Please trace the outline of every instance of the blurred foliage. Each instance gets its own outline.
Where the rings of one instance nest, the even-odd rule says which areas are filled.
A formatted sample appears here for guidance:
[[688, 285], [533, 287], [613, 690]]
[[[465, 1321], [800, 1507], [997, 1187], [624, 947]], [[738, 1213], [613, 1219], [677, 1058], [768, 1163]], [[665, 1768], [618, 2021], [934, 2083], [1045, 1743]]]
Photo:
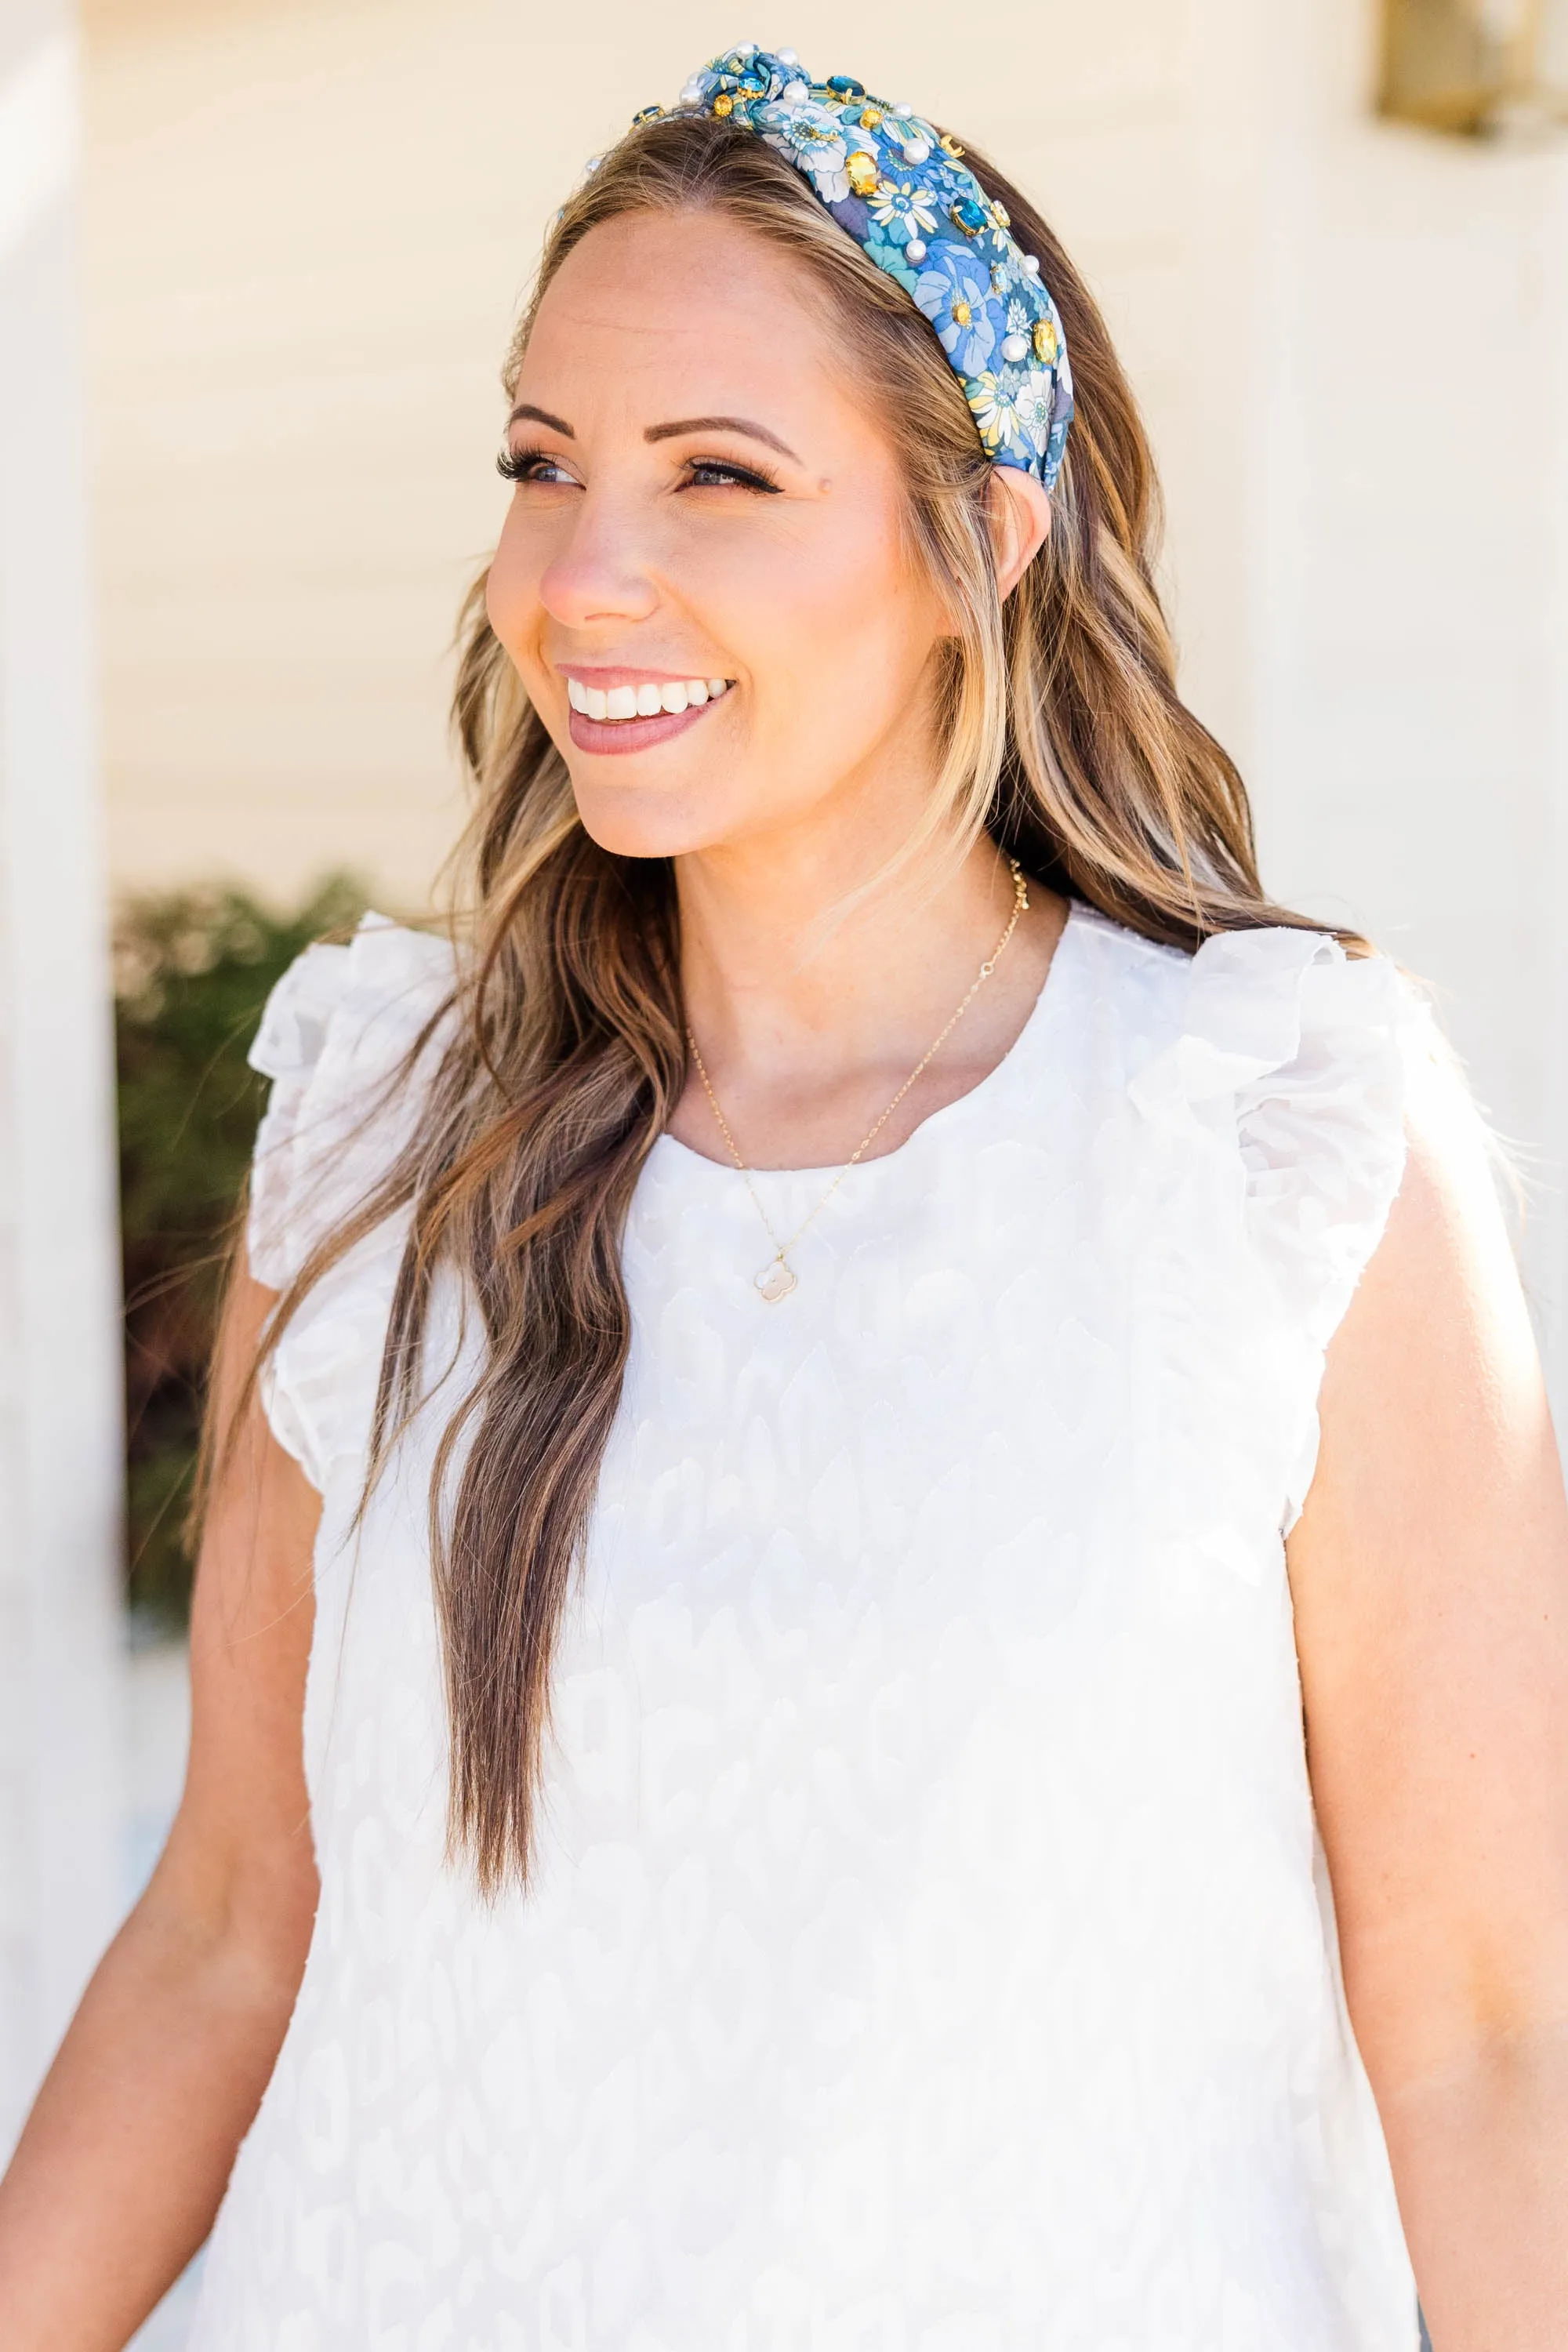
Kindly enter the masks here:
[[268, 992], [288, 965], [310, 941], [351, 929], [365, 902], [353, 880], [334, 877], [294, 913], [279, 917], [241, 892], [195, 891], [137, 898], [122, 908], [114, 940], [127, 1416], [128, 1556], [131, 1601], [141, 1612], [177, 1623], [187, 1612], [191, 1574], [184, 1528], [198, 1443], [205, 1378], [237, 1206], [268, 1085], [245, 1060]]

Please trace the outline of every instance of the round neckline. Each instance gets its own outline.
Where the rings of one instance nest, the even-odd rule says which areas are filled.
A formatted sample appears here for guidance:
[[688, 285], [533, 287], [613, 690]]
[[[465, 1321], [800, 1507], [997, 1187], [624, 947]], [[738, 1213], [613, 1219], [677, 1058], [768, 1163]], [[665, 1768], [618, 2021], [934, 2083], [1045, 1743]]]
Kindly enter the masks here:
[[[1078, 930], [1085, 902], [1070, 898], [1067, 916], [1041, 985], [1019, 1031], [1005, 1053], [974, 1085], [930, 1113], [892, 1150], [856, 1163], [858, 1171], [892, 1166], [909, 1154], [928, 1133], [979, 1102], [999, 1086], [1044, 1024], [1058, 995], [1058, 977], [1069, 940]], [[717, 1160], [689, 1146], [666, 1129], [656, 1139], [653, 1152], [668, 1150], [693, 1167], [733, 1181], [738, 1172], [732, 1161]], [[828, 1181], [847, 1166], [842, 1160], [818, 1166], [749, 1169], [750, 1175], [778, 1181]]]

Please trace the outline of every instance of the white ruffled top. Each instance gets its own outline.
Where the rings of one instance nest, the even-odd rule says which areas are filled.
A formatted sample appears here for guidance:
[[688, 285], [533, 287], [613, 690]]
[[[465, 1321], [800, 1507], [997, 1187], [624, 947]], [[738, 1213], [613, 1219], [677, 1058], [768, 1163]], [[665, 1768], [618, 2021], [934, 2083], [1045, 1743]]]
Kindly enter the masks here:
[[[768, 1245], [740, 1177], [664, 1137], [640, 1181], [624, 1244], [635, 1344], [580, 1580], [557, 1653], [542, 1851], [530, 1890], [487, 1906], [443, 1856], [446, 1732], [424, 1514], [432, 1444], [455, 1388], [437, 1390], [353, 1529], [401, 1224], [370, 1236], [314, 1292], [280, 1345], [268, 1402], [275, 1430], [324, 1494], [305, 1742], [323, 1897], [296, 2014], [217, 2223], [193, 2342], [198, 2352], [1414, 2352], [1415, 2308], [1379, 2124], [1347, 2021], [1307, 1774], [1283, 1538], [1311, 1480], [1322, 1355], [1381, 1233], [1403, 1169], [1405, 1090], [1431, 1032], [1392, 967], [1311, 933], [1266, 929], [1212, 940], [1191, 960], [1078, 907], [1020, 1039], [986, 1081], [845, 1181], [795, 1254], [799, 1290], [770, 1306], [752, 1287]], [[250, 1246], [257, 1275], [280, 1286], [418, 1119], [421, 1075], [388, 1099], [384, 1084], [450, 990], [450, 950], [371, 918], [350, 947], [312, 949], [275, 992], [252, 1057], [275, 1081], [258, 1154]], [[826, 1179], [807, 1171], [759, 1178], [780, 1231], [805, 1216]]]

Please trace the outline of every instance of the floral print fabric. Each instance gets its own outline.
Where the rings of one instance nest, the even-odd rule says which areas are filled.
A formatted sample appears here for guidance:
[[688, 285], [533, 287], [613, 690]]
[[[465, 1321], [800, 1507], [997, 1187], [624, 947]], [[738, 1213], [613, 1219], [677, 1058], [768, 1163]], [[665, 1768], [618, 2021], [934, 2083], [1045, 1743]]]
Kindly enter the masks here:
[[[874, 99], [852, 75], [812, 81], [791, 49], [773, 54], [743, 43], [715, 58], [687, 83], [676, 110], [701, 112], [748, 125], [798, 168], [826, 208], [876, 265], [898, 280], [929, 320], [963, 387], [984, 452], [993, 462], [1034, 473], [1048, 492], [1059, 473], [1073, 407], [1070, 368], [1059, 318], [1036, 257], [1026, 255], [1012, 236], [1006, 208], [990, 199], [963, 161], [960, 146], [909, 108]], [[637, 118], [640, 122], [664, 111], [651, 106]]]

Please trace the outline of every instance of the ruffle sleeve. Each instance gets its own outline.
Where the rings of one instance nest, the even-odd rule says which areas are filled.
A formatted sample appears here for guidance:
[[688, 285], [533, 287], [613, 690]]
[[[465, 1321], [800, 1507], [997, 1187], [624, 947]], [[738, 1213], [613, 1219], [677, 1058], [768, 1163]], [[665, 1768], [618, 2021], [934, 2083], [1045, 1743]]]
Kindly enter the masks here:
[[[347, 946], [313, 945], [289, 969], [269, 997], [248, 1059], [273, 1084], [255, 1147], [247, 1234], [249, 1269], [263, 1285], [281, 1290], [296, 1277], [312, 1249], [364, 1201], [411, 1135], [449, 1026], [438, 1018], [451, 998], [456, 971], [448, 943], [369, 914]], [[392, 1218], [350, 1250], [309, 1293], [267, 1366], [262, 1400], [276, 1435], [323, 1490], [334, 1462], [362, 1451], [369, 1430], [392, 1288], [405, 1234], [405, 1218]], [[405, 1065], [424, 1036], [424, 1048], [405, 1076]]]
[[1166, 1181], [1184, 1195], [1176, 1216], [1160, 1219], [1167, 1256], [1154, 1275], [1164, 1339], [1163, 1504], [1177, 1528], [1214, 1525], [1214, 1417], [1225, 1431], [1226, 1478], [1247, 1515], [1267, 1515], [1285, 1533], [1300, 1514], [1317, 1462], [1318, 1403], [1326, 1350], [1382, 1235], [1404, 1173], [1412, 1087], [1436, 1074], [1464, 1091], [1426, 1003], [1385, 955], [1351, 959], [1331, 936], [1284, 928], [1262, 928], [1208, 939], [1190, 963], [1176, 1031], [1131, 1081], [1134, 1107], [1167, 1136]]

